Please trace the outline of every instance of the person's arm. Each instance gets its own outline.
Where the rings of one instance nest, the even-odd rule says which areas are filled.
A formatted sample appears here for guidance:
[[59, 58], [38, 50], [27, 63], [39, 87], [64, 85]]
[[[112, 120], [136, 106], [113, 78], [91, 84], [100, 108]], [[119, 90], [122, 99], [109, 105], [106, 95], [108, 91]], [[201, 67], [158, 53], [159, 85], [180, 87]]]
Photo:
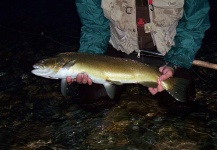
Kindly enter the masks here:
[[106, 52], [108, 44], [110, 37], [110, 32], [109, 21], [108, 19], [104, 17], [103, 11], [101, 7], [101, 0], [77, 0], [75, 1], [77, 8], [78, 14], [79, 14], [82, 25], [81, 29], [80, 46], [78, 52], [92, 53], [95, 54], [103, 54]]
[[202, 40], [204, 36], [206, 30], [210, 27], [209, 16], [209, 4], [208, 0], [185, 0], [184, 9], [184, 13], [182, 19], [180, 20], [176, 30], [177, 33], [174, 40], [175, 44], [164, 57], [164, 60], [171, 63], [176, 65], [179, 67], [181, 67], [189, 69], [191, 66], [195, 56], [197, 52], [201, 46]]
[[[80, 42], [80, 47], [78, 51], [79, 52], [89, 53], [96, 54], [103, 54], [106, 52], [108, 44], [110, 37], [110, 32], [109, 21], [108, 19], [104, 17], [103, 11], [101, 7], [101, 0], [75, 0], [76, 4], [78, 13], [82, 24]], [[78, 74], [76, 78], [72, 79], [71, 77], [67, 77], [66, 79], [69, 84], [73, 82], [76, 82], [80, 84], [87, 84], [92, 85], [92, 81], [85, 72], [82, 74]]]
[[175, 44], [164, 57], [164, 60], [172, 65], [174, 65], [173, 67], [169, 66], [166, 65], [159, 68], [159, 71], [163, 74], [159, 77], [158, 82], [158, 87], [156, 88], [149, 88], [150, 93], [154, 95], [159, 92], [160, 92], [164, 90], [161, 84], [161, 81], [165, 80], [173, 76], [174, 72], [174, 68], [181, 67], [189, 69], [191, 66], [195, 56], [197, 52], [201, 45], [205, 32], [209, 27], [210, 26], [209, 19], [209, 5], [208, 0], [185, 0], [184, 9], [184, 13], [182, 19], [180, 20], [176, 30], [177, 33], [174, 40]]

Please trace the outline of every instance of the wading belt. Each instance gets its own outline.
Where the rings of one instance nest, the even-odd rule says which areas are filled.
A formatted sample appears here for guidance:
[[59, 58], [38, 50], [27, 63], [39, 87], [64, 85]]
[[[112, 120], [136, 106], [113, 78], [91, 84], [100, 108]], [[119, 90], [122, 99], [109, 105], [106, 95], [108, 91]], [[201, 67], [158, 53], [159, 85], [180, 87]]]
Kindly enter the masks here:
[[136, 0], [136, 13], [137, 27], [138, 35], [139, 49], [142, 50], [156, 50], [156, 47], [154, 46], [152, 38], [150, 32], [147, 31], [147, 34], [145, 31], [145, 24], [150, 22], [149, 12], [148, 1], [146, 0]]

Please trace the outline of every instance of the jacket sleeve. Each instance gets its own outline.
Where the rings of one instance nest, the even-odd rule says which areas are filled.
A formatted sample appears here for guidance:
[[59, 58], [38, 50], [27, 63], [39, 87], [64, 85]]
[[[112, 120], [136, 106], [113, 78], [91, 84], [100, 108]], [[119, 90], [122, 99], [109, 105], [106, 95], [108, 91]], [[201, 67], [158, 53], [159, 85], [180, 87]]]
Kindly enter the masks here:
[[78, 13], [79, 14], [82, 25], [81, 30], [80, 45], [79, 52], [92, 53], [97, 54], [101, 54], [105, 53], [107, 48], [110, 37], [109, 21], [108, 19], [104, 17], [103, 11], [101, 7], [101, 0], [75, 0], [76, 4]]
[[175, 43], [175, 44], [164, 57], [164, 60], [180, 67], [183, 67], [189, 69], [191, 66], [195, 56], [197, 52], [201, 46], [203, 37], [204, 37], [205, 32], [209, 27], [210, 26], [209, 19], [209, 4], [208, 0], [185, 0], [184, 9], [184, 13], [182, 19], [180, 20], [176, 30], [177, 33], [174, 39]]

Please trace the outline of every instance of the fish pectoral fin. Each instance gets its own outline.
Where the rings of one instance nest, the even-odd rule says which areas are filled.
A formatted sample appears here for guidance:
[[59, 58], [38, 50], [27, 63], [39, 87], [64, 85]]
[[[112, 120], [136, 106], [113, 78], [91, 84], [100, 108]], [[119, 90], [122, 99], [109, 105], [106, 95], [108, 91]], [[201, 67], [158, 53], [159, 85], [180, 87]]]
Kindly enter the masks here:
[[70, 61], [64, 64], [65, 65], [61, 68], [67, 69], [67, 70], [71, 68], [69, 67], [72, 67], [76, 62], [76, 60], [71, 60], [73, 61]]
[[67, 97], [68, 89], [68, 85], [66, 81], [66, 79], [61, 79], [61, 92], [64, 97]]
[[123, 84], [119, 81], [115, 81], [107, 80], [106, 81], [112, 84], [121, 85]]
[[151, 82], [146, 81], [142, 82], [139, 82], [139, 84], [140, 84], [147, 87], [157, 87], [158, 83], [157, 85], [157, 82]]
[[115, 89], [116, 89], [115, 85], [112, 84], [107, 82], [107, 83], [104, 84], [105, 89], [108, 95], [111, 99], [113, 99], [115, 95]]

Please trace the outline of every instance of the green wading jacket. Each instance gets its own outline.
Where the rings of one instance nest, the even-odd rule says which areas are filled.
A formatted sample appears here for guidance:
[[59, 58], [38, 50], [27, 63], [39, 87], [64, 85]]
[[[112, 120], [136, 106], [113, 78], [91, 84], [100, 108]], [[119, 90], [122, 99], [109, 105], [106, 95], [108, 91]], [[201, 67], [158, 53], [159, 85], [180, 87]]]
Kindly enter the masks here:
[[[180, 19], [176, 28], [176, 34], [174, 38], [175, 43], [168, 52], [164, 56], [164, 60], [180, 67], [190, 68], [196, 54], [198, 50], [201, 46], [202, 40], [204, 36], [205, 31], [210, 27], [209, 18], [209, 5], [208, 0], [185, 0], [184, 6], [184, 10], [182, 18]], [[110, 36], [110, 29], [109, 25], [110, 21], [104, 17], [103, 11], [101, 7], [101, 0], [75, 0], [78, 12], [81, 20], [82, 25], [81, 32], [80, 45], [79, 52], [93, 53], [98, 54], [103, 54], [106, 52], [107, 46], [109, 42]]]

